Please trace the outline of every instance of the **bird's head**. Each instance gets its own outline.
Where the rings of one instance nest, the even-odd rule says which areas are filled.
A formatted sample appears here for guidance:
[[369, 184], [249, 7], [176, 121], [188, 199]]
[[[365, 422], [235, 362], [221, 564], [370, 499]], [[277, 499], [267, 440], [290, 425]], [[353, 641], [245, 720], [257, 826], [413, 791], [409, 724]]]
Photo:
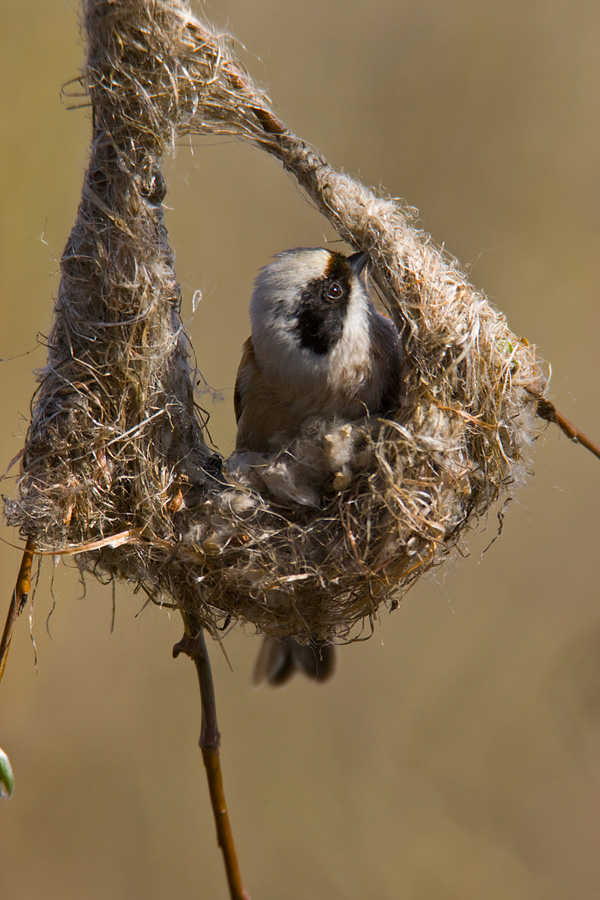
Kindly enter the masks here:
[[253, 344], [260, 364], [276, 364], [285, 371], [286, 366], [298, 367], [304, 364], [314, 370], [326, 366], [327, 360], [343, 340], [350, 328], [362, 330], [366, 338], [369, 334], [368, 317], [372, 308], [364, 277], [364, 270], [369, 257], [362, 251], [348, 256], [323, 248], [300, 248], [282, 252], [258, 274], [250, 307]]

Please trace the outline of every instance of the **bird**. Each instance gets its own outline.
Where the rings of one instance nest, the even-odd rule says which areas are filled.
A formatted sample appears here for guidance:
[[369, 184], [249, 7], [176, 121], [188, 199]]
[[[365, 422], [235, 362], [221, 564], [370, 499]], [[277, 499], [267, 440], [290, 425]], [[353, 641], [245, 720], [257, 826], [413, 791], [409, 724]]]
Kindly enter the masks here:
[[[236, 452], [273, 453], [289, 444], [309, 421], [334, 417], [353, 422], [371, 414], [385, 414], [399, 405], [403, 356], [399, 332], [389, 318], [377, 311], [369, 295], [365, 276], [369, 255], [362, 250], [348, 255], [324, 247], [310, 248], [300, 247], [279, 253], [257, 275], [250, 304], [251, 335], [244, 344], [234, 392], [234, 406], [237, 425]], [[297, 670], [317, 681], [325, 681], [334, 673], [336, 656], [334, 645], [315, 640], [303, 645], [291, 638], [264, 637], [253, 675], [253, 683], [285, 684]]]

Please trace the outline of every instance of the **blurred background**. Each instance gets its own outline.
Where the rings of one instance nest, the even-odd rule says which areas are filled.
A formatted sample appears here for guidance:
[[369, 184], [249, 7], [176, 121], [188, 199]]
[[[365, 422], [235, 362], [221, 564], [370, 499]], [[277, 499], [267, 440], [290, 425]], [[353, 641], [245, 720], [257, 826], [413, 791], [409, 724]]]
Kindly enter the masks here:
[[[503, 535], [482, 555], [498, 528], [494, 514], [472, 538], [470, 557], [457, 559], [414, 588], [393, 615], [383, 613], [371, 641], [344, 648], [336, 680], [321, 688], [300, 680], [281, 691], [252, 690], [248, 678], [259, 640], [239, 630], [225, 641], [233, 672], [217, 646], [212, 647], [227, 794], [245, 883], [254, 900], [481, 900], [597, 900], [600, 894], [600, 611], [598, 593], [600, 462], [550, 427], [532, 449], [534, 476], [508, 507]], [[470, 276], [552, 365], [551, 397], [562, 412], [600, 440], [598, 381], [600, 218], [600, 6], [593, 0], [429, 0], [305, 0], [301, 5], [269, 0], [217, 0], [203, 7], [207, 18], [245, 43], [250, 74], [267, 85], [283, 120], [338, 166], [420, 209], [422, 225], [469, 269]], [[200, 713], [195, 672], [188, 660], [170, 658], [181, 631], [177, 617], [143, 604], [125, 585], [117, 588], [114, 632], [111, 590], [46, 561], [41, 570], [31, 622], [20, 620], [0, 693], [0, 744], [11, 756], [17, 781], [13, 799], [0, 803], [0, 893], [3, 899], [40, 898], [223, 900], [228, 896], [197, 743]], [[2, 144], [0, 391], [0, 471], [21, 449], [58, 283], [58, 261], [75, 215], [89, 140], [89, 110], [67, 111], [60, 86], [79, 72], [84, 53], [76, 1], [0, 0]], [[225, 455], [234, 447], [232, 392], [241, 345], [248, 333], [247, 304], [256, 270], [281, 248], [335, 241], [335, 235], [273, 159], [235, 141], [193, 139], [167, 165], [170, 232], [183, 292], [183, 311], [205, 379], [223, 399], [202, 398], [212, 411], [212, 437]], [[4, 527], [0, 556], [3, 620], [19, 565], [18, 535]], [[14, 496], [14, 468], [1, 489]], [[193, 314], [193, 293], [204, 297]]]

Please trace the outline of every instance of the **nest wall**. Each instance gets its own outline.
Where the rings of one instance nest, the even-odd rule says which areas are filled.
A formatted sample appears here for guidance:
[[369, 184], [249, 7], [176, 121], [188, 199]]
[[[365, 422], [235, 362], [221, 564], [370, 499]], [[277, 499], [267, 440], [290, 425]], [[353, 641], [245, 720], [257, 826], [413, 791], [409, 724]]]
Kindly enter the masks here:
[[[83, 80], [93, 113], [91, 156], [76, 220], [61, 262], [61, 279], [46, 367], [39, 375], [17, 497], [7, 502], [7, 518], [41, 550], [74, 553], [83, 569], [139, 584], [154, 600], [178, 605], [188, 618], [213, 630], [232, 620], [246, 622], [263, 632], [300, 638], [345, 639], [383, 603], [393, 607], [412, 583], [464, 539], [467, 527], [524, 476], [539, 400], [547, 384], [533, 348], [511, 332], [504, 318], [415, 223], [414, 213], [331, 168], [322, 156], [286, 128], [235, 57], [230, 40], [194, 19], [185, 3], [174, 0], [86, 0], [84, 17], [89, 50]], [[311, 422], [290, 446], [273, 455], [235, 454], [225, 461], [209, 446], [194, 395], [188, 341], [179, 316], [180, 295], [163, 218], [164, 183], [160, 163], [182, 134], [232, 134], [267, 151], [292, 173], [345, 241], [371, 255], [373, 279], [386, 308], [401, 332], [407, 361], [404, 384], [395, 415], [385, 420]]]

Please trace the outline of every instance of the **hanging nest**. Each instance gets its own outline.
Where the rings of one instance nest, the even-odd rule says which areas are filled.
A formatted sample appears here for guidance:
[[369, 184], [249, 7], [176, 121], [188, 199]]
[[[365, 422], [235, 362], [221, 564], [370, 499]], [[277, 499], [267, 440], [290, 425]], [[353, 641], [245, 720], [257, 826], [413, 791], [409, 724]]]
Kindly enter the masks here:
[[[509, 330], [503, 315], [469, 284], [457, 265], [414, 225], [414, 213], [334, 171], [320, 155], [287, 130], [234, 56], [231, 41], [200, 23], [180, 0], [88, 0], [84, 8], [89, 57], [82, 81], [93, 109], [93, 143], [77, 218], [63, 255], [54, 326], [48, 341], [48, 363], [39, 377], [16, 500], [7, 501], [7, 519], [40, 550], [75, 553], [82, 569], [130, 581], [213, 631], [230, 620], [252, 624], [259, 632], [307, 639], [348, 639], [355, 625], [374, 615], [381, 603], [394, 607], [410, 585], [457, 546], [469, 526], [525, 475], [525, 455], [546, 381], [532, 347]], [[408, 367], [396, 417], [348, 423], [336, 420], [311, 422], [292, 444], [274, 455], [238, 454], [225, 461], [209, 447], [193, 393], [194, 374], [188, 363], [188, 341], [179, 316], [180, 294], [163, 219], [161, 161], [181, 134], [233, 134], [271, 153], [292, 173], [347, 243], [370, 254], [372, 276], [385, 307], [401, 333]]]

